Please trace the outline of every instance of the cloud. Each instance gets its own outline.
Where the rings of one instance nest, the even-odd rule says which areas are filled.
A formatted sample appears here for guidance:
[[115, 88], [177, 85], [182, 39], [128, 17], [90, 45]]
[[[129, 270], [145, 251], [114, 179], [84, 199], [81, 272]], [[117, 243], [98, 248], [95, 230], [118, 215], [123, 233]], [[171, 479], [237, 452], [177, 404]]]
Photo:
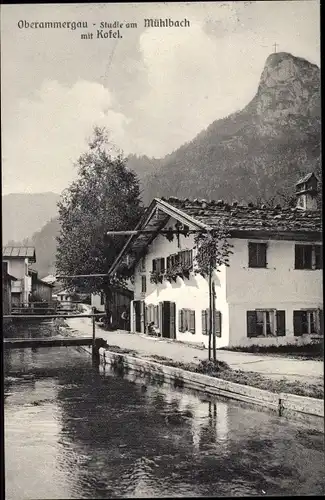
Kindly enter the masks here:
[[44, 184], [48, 186], [48, 190], [59, 191], [66, 187], [76, 174], [73, 164], [86, 147], [86, 140], [91, 136], [93, 125], [106, 126], [110, 134], [110, 138], [113, 144], [123, 146], [124, 130], [128, 121], [124, 115], [114, 110], [116, 104], [110, 91], [101, 84], [85, 81], [78, 81], [71, 87], [63, 85], [56, 81], [47, 80], [42, 85], [35, 99], [23, 99], [19, 101], [18, 109], [13, 112], [11, 118], [6, 120], [6, 126], [3, 132], [3, 157], [5, 161], [5, 170], [3, 182], [5, 191], [10, 191], [13, 185], [16, 191], [44, 191]]
[[249, 103], [255, 94], [266, 59], [272, 51], [275, 40], [281, 51], [286, 51], [317, 63], [317, 46], [319, 47], [317, 23], [317, 2], [262, 2], [240, 3], [222, 4], [214, 11], [215, 15], [197, 16], [191, 23], [190, 28], [149, 28], [142, 33], [139, 42], [143, 63], [146, 68], [149, 90], [143, 98], [136, 103], [132, 121], [128, 126], [129, 135], [134, 138], [134, 151], [156, 156], [163, 156], [193, 138], [215, 120], [226, 116], [242, 108]]

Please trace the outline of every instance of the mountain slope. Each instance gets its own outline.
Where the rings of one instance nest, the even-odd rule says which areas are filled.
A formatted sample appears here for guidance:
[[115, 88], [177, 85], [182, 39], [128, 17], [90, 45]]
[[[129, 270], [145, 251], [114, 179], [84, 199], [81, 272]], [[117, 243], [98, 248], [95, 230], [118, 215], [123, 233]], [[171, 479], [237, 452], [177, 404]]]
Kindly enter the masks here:
[[7, 244], [10, 240], [19, 241], [29, 237], [34, 233], [39, 230], [52, 218], [56, 216], [57, 212], [57, 202], [60, 195], [50, 192], [46, 193], [39, 193], [35, 194], [19, 193], [10, 194], [2, 196], [2, 219], [3, 245]]
[[56, 249], [57, 245], [56, 238], [59, 234], [60, 230], [60, 225], [57, 218], [53, 218], [43, 226], [41, 230], [37, 232], [30, 238], [26, 238], [19, 243], [17, 242], [17, 246], [23, 245], [35, 247], [36, 253], [36, 263], [34, 263], [32, 267], [38, 271], [40, 278], [47, 276], [49, 274], [55, 274], [55, 269]]
[[200, 197], [210, 199], [222, 198], [228, 201], [265, 201], [275, 196], [276, 201], [280, 201], [281, 195], [289, 192], [300, 176], [310, 171], [320, 172], [320, 72], [318, 67], [303, 59], [295, 57], [287, 53], [271, 54], [266, 61], [257, 92], [253, 99], [243, 110], [213, 123], [193, 140], [162, 160], [160, 165], [154, 173], [147, 175], [144, 181], [145, 189], [144, 196], [146, 203], [156, 196]]

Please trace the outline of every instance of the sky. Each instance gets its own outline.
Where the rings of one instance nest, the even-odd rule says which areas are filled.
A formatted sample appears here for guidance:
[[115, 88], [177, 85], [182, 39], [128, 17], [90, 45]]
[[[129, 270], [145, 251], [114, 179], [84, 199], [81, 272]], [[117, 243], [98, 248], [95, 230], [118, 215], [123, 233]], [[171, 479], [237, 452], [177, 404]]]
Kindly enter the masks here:
[[[17, 192], [60, 192], [71, 184], [77, 173], [75, 162], [85, 150], [94, 125], [106, 126], [115, 150], [160, 158], [192, 139], [215, 120], [241, 109], [254, 97], [267, 56], [274, 52], [274, 42], [278, 52], [289, 52], [320, 66], [320, 14], [319, 1], [312, 0], [251, 2], [143, 3], [85, 4], [1, 5], [1, 56], [2, 194]], [[87, 22], [87, 29], [19, 28], [23, 22]], [[96, 38], [100, 23], [124, 22], [120, 32], [122, 39]], [[190, 27], [144, 27], [144, 19], [162, 19], [189, 20]], [[93, 33], [93, 39], [81, 39], [81, 34]], [[137, 23], [137, 27], [126, 28], [125, 23]]]

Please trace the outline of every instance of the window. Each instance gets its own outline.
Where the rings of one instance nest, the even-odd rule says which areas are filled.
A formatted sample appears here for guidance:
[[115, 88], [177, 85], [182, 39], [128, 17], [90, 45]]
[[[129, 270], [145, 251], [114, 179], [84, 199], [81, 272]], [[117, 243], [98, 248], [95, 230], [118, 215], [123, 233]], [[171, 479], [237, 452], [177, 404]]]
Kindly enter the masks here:
[[[204, 309], [206, 310], [202, 310], [202, 334], [205, 335], [209, 335], [210, 325], [210, 309]], [[221, 329], [222, 325], [221, 318], [221, 312], [216, 310], [214, 312], [214, 330], [215, 328], [216, 337], [221, 337]], [[212, 327], [213, 329], [213, 325], [212, 323]]]
[[141, 276], [141, 293], [146, 293], [147, 289], [146, 284], [146, 276]]
[[155, 273], [164, 273], [165, 271], [165, 258], [158, 258], [152, 260], [152, 272]]
[[319, 309], [315, 309], [313, 310], [298, 310], [294, 311], [293, 315], [294, 331], [294, 336], [300, 336], [304, 334], [323, 334], [323, 311]]
[[[205, 335], [209, 335], [210, 327], [210, 309], [204, 309], [202, 312], [202, 334]], [[216, 310], [214, 312], [214, 328], [216, 333], [216, 337], [221, 337], [221, 312]], [[213, 322], [212, 324], [212, 330], [213, 328]]]
[[101, 292], [100, 295], [100, 304], [103, 305], [105, 304], [105, 297], [103, 292]]
[[3, 275], [8, 273], [8, 262], [2, 261], [2, 273]]
[[267, 248], [267, 244], [265, 243], [255, 243], [249, 242], [248, 244], [249, 260], [249, 267], [252, 268], [266, 268], [267, 264], [266, 257]]
[[178, 330], [181, 332], [189, 331], [194, 334], [195, 332], [195, 312], [194, 310], [186, 309], [180, 309], [179, 312], [179, 321]]
[[193, 254], [192, 250], [186, 250], [179, 252], [179, 261], [182, 266], [187, 268], [189, 269], [192, 267], [193, 263]]
[[145, 263], [146, 265], [145, 258], [146, 257], [142, 257], [140, 261], [140, 272], [145, 272], [146, 270]]
[[167, 271], [173, 269], [171, 268], [179, 263], [179, 254], [173, 254], [167, 257]]
[[149, 324], [153, 322], [155, 323], [155, 307], [153, 304], [149, 304], [146, 308], [146, 320], [147, 324]]
[[261, 310], [247, 311], [247, 336], [250, 337], [283, 336], [285, 336], [285, 311], [280, 310], [276, 311], [271, 309], [269, 310]]
[[295, 244], [295, 269], [323, 269], [322, 256], [322, 249], [321, 245], [307, 245]]

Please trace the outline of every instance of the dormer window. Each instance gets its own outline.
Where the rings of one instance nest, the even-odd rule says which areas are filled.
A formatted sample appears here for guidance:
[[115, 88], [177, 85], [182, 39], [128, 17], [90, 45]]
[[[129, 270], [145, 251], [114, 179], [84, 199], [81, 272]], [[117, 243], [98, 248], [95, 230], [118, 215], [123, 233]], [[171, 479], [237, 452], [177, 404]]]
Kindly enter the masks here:
[[296, 184], [296, 207], [305, 210], [316, 210], [317, 208], [318, 179], [314, 173], [309, 173], [303, 178], [299, 180]]

